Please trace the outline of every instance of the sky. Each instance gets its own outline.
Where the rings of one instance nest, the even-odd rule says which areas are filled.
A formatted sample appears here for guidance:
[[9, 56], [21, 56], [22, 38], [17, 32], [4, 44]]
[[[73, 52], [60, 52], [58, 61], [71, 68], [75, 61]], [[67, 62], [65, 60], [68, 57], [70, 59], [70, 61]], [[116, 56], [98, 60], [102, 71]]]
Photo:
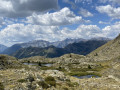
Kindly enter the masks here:
[[7, 45], [5, 46], [10, 46], [17, 43], [22, 43], [35, 40], [44, 40], [52, 42], [56, 41], [60, 41], [65, 39], [68, 38], [73, 38], [71, 39], [77, 38], [81, 38], [86, 39], [102, 37], [108, 38], [112, 39], [119, 35], [120, 31], [120, 0], [0, 0], [0, 44]]

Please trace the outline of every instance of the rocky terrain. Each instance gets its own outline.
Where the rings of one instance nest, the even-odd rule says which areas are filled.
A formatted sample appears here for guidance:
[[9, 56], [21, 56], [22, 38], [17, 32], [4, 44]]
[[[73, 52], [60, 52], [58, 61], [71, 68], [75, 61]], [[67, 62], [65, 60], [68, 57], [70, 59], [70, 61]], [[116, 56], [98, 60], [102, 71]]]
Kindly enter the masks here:
[[[25, 58], [17, 60], [16, 58], [9, 56], [5, 55], [1, 55], [0, 58], [0, 90], [120, 90], [120, 69], [119, 71], [120, 65], [120, 36], [118, 36], [118, 37], [92, 52], [86, 56], [70, 53], [72, 54], [66, 54], [60, 57], [54, 58], [47, 58], [40, 56]], [[47, 67], [46, 63], [47, 64], [49, 65]]]

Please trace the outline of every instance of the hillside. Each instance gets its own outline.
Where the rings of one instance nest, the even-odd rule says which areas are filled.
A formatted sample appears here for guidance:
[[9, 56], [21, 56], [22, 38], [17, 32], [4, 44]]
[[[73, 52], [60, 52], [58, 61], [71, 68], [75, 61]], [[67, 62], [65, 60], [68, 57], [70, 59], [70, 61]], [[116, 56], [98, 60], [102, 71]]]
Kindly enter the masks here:
[[120, 35], [113, 40], [107, 43], [101, 47], [100, 47], [94, 51], [89, 54], [88, 57], [92, 58], [91, 59], [91, 61], [94, 56], [94, 60], [97, 61], [102, 61], [114, 59], [114, 58], [119, 57], [120, 53]]
[[87, 55], [88, 54], [99, 47], [103, 45], [108, 41], [104, 40], [87, 40], [89, 41], [78, 42], [80, 43], [75, 43], [67, 45], [64, 49], [69, 53], [71, 53], [83, 55]]
[[4, 55], [0, 55], [0, 70], [3, 69], [17, 68], [21, 66], [22, 64], [18, 62], [16, 58], [11, 56]]
[[23, 48], [18, 44], [16, 44], [6, 49], [2, 52], [0, 53], [4, 54], [11, 55], [21, 48]]
[[57, 48], [53, 46], [48, 46], [50, 47], [43, 48], [33, 47], [23, 48], [19, 50], [15, 53], [12, 55], [18, 58], [24, 58], [34, 56], [43, 56], [53, 58], [54, 57], [58, 57], [66, 53], [66, 51], [65, 50], [61, 48]]
[[24, 58], [34, 56], [43, 56], [51, 58], [57, 57], [61, 56], [65, 54], [71, 53], [83, 55], [89, 54], [89, 53], [99, 47], [107, 42], [108, 41], [104, 41], [98, 40], [100, 41], [96, 40], [92, 40], [88, 41], [82, 41], [78, 43], [75, 43], [67, 45], [65, 48], [57, 48], [53, 46], [51, 46], [44, 48], [33, 47], [23, 48], [19, 50], [13, 54], [12, 55], [18, 58]]

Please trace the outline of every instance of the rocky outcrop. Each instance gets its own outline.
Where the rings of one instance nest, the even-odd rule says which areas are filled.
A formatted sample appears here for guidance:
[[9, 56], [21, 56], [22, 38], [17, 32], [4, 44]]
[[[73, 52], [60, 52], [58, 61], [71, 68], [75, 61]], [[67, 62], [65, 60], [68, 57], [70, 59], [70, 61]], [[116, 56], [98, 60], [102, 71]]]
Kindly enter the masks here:
[[16, 68], [21, 66], [21, 62], [20, 64], [15, 57], [13, 57], [5, 55], [0, 55], [0, 70], [3, 69]]

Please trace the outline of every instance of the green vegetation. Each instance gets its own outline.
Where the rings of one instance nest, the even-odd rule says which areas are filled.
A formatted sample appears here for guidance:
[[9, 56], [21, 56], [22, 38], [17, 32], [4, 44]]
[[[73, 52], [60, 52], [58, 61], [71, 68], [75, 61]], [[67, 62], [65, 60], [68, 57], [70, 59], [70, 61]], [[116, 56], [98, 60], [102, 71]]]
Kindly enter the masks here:
[[66, 71], [65, 68], [61, 67], [57, 67], [59, 68], [56, 68], [56, 70], [63, 71], [63, 72]]
[[4, 87], [2, 83], [0, 81], [0, 90], [4, 90]]
[[78, 86], [78, 83], [76, 82], [66, 82], [69, 87], [73, 87]]
[[93, 68], [89, 65], [88, 64], [88, 69], [92, 69]]
[[89, 68], [73, 68], [72, 66], [68, 69], [70, 69], [70, 73], [66, 73], [69, 75], [74, 76], [80, 76], [93, 75], [101, 77], [101, 75], [102, 77], [101, 72], [104, 68], [105, 67], [98, 65], [100, 66], [92, 68], [89, 64], [88, 67]]
[[56, 87], [56, 82], [54, 78], [54, 77], [49, 76], [45, 78], [45, 81], [39, 81], [38, 84], [40, 87], [41, 85], [43, 89], [46, 89], [52, 86]]
[[63, 90], [70, 90], [66, 87], [63, 87]]
[[25, 79], [19, 79], [18, 82], [23, 83], [28, 81]]
[[7, 58], [4, 56], [0, 56], [1, 61], [2, 60]]
[[30, 75], [26, 78], [32, 83], [34, 81], [35, 81], [34, 77], [31, 75]]
[[102, 75], [99, 73], [95, 72], [91, 73], [87, 72], [72, 72], [70, 73], [69, 74], [69, 75], [74, 76], [84, 76], [89, 75], [93, 75], [101, 77]]
[[41, 64], [42, 63], [38, 62], [38, 65], [41, 66]]
[[51, 86], [57, 87], [56, 86], [56, 82], [54, 78], [55, 77], [49, 76], [45, 78], [45, 82]]
[[39, 81], [38, 84], [40, 87], [41, 85], [43, 89], [45, 89], [49, 88], [48, 84], [47, 83], [43, 81]]
[[51, 67], [43, 66], [39, 68], [42, 70], [54, 70], [55, 68], [56, 67]]

